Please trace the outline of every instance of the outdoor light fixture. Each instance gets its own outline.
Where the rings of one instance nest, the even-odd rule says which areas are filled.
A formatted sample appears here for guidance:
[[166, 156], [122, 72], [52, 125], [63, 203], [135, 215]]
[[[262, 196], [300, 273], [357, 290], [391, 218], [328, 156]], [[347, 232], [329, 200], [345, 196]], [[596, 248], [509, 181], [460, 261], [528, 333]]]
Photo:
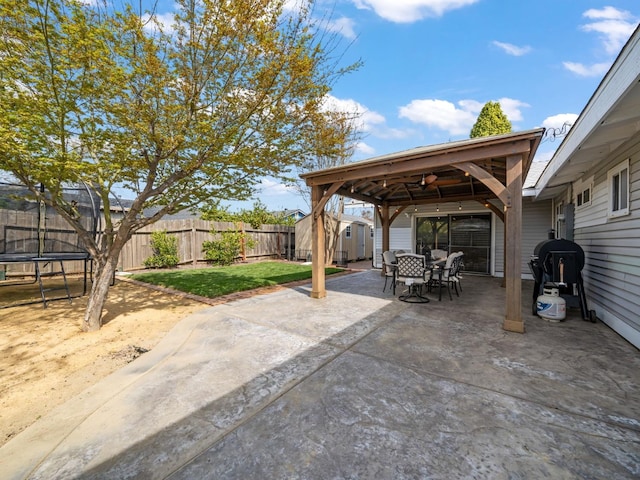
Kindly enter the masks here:
[[459, 204], [458, 210], [462, 210], [462, 206], [460, 201]]
[[440, 211], [439, 206], [439, 204], [437, 204], [436, 208], [436, 212], [439, 212]]
[[352, 185], [350, 191], [352, 193], [354, 193], [355, 190], [354, 185]]
[[418, 205], [414, 206], [414, 212], [417, 212], [418, 211], [417, 206]]
[[422, 175], [421, 184], [423, 187], [426, 183], [425, 175], [423, 173]]
[[466, 172], [464, 173], [465, 177], [466, 177], [470, 176], [469, 172]]
[[383, 188], [386, 188], [387, 186], [387, 184], [386, 177], [383, 182]]

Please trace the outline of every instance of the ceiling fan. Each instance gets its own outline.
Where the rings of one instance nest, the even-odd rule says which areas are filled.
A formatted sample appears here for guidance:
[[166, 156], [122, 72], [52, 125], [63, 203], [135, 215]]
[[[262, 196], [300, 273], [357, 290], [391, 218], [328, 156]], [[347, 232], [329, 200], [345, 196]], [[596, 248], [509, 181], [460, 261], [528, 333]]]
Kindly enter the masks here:
[[436, 188], [440, 186], [452, 185], [457, 184], [461, 182], [461, 180], [456, 178], [440, 178], [436, 175], [432, 173], [428, 175], [423, 174], [421, 180], [416, 184], [423, 190], [431, 190]]

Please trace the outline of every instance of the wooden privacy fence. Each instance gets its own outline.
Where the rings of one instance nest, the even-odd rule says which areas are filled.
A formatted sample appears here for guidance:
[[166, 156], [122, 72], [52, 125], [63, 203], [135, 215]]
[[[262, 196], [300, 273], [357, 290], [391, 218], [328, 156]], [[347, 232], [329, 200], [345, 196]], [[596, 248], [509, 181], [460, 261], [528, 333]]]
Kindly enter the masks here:
[[242, 230], [255, 241], [253, 248], [246, 248], [245, 253], [246, 260], [266, 258], [280, 258], [291, 259], [295, 248], [295, 228], [281, 225], [262, 225], [260, 229], [255, 229], [247, 224], [227, 222], [214, 222], [197, 219], [187, 219], [183, 220], [162, 220], [142, 229], [135, 233], [122, 250], [117, 268], [122, 271], [144, 268], [144, 260], [152, 255], [151, 242], [151, 234], [155, 231], [164, 231], [178, 238], [178, 253], [179, 263], [184, 265], [189, 264], [195, 265], [205, 261], [202, 246], [203, 242], [219, 239], [220, 235], [213, 235], [211, 231]]
[[[242, 230], [254, 240], [254, 247], [245, 249], [245, 259], [277, 258], [294, 259], [295, 243], [295, 228], [281, 225], [262, 225], [260, 229], [254, 229], [248, 224], [225, 222], [213, 222], [196, 219], [187, 219], [183, 220], [161, 220], [136, 232], [122, 250], [117, 267], [121, 271], [140, 269], [144, 268], [144, 260], [152, 255], [151, 242], [151, 234], [155, 231], [164, 231], [178, 238], [178, 256], [180, 265], [194, 265], [205, 262], [202, 246], [204, 241], [219, 239], [220, 235], [213, 235], [211, 231]], [[11, 241], [13, 232], [37, 228], [37, 217], [22, 214], [0, 209], [0, 244], [4, 245]], [[77, 236], [61, 218], [59, 224], [49, 221], [46, 234], [48, 241], [57, 240], [61, 242], [77, 242]], [[33, 264], [0, 265], [0, 279], [10, 275], [33, 274]], [[79, 261], [67, 261], [64, 266], [66, 273], [83, 273], [84, 263]], [[20, 250], [25, 252], [26, 246]], [[47, 271], [47, 265], [42, 268]], [[7, 211], [13, 215], [8, 216]]]

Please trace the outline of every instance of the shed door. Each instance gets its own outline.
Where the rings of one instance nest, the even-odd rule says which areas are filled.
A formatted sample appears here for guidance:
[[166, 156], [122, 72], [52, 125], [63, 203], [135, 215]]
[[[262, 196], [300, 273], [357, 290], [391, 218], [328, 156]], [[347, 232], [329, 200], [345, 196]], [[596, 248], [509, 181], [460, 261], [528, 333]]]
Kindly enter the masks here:
[[365, 258], [365, 226], [363, 225], [358, 225], [357, 248], [357, 259], [361, 259]]

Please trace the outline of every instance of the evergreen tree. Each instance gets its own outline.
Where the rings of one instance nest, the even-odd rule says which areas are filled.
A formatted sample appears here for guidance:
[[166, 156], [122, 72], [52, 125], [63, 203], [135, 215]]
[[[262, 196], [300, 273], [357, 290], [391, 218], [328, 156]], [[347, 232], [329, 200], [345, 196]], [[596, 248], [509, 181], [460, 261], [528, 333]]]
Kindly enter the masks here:
[[470, 138], [476, 138], [507, 133], [512, 132], [512, 125], [502, 110], [499, 102], [488, 101], [483, 107], [477, 119], [470, 132]]

